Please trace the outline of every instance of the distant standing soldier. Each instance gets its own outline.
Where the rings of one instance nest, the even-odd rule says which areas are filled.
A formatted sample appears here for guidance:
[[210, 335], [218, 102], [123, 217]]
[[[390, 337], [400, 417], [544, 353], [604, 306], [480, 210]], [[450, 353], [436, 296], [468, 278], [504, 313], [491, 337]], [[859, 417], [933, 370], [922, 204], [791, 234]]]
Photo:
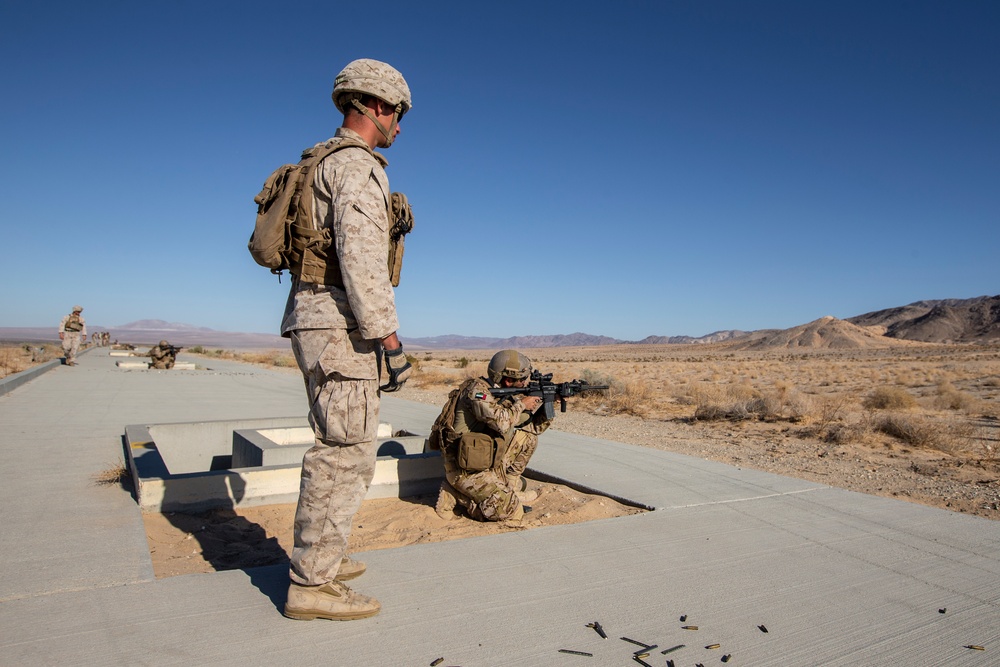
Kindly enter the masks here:
[[[401, 73], [386, 63], [363, 58], [349, 63], [336, 77], [331, 97], [344, 118], [332, 141], [351, 144], [325, 157], [302, 197], [309, 197], [316, 225], [333, 241], [327, 249], [308, 244], [300, 265], [291, 269], [294, 276], [281, 327], [282, 335], [288, 337], [306, 388], [315, 445], [304, 454], [290, 565], [290, 583], [284, 614], [293, 619], [353, 620], [373, 616], [382, 609], [377, 599], [357, 593], [342, 582], [363, 574], [365, 565], [348, 557], [347, 548], [352, 521], [365, 496], [374, 474], [380, 391], [397, 391], [412, 372], [397, 335], [398, 321], [388, 263], [390, 240], [390, 191], [383, 158], [373, 149], [389, 147], [399, 133], [399, 119], [411, 108], [411, 93]], [[385, 366], [380, 387], [379, 356]]]
[[161, 340], [158, 345], [151, 348], [149, 355], [152, 360], [150, 366], [155, 369], [170, 369], [174, 366], [176, 359], [176, 349], [165, 340]]
[[58, 328], [59, 335], [65, 355], [65, 364], [69, 366], [77, 365], [76, 358], [79, 351], [80, 344], [86, 341], [87, 332], [85, 320], [82, 315], [83, 307], [75, 304], [71, 314], [63, 317]]
[[539, 408], [543, 399], [536, 396], [493, 397], [492, 388], [513, 388], [526, 386], [532, 371], [530, 359], [515, 350], [502, 350], [493, 356], [487, 368], [488, 378], [470, 378], [454, 391], [433, 428], [432, 438], [439, 438], [446, 479], [442, 483], [437, 510], [443, 517], [459, 504], [472, 519], [490, 521], [519, 521], [524, 515], [523, 503], [531, 501], [536, 494], [527, 490], [522, 475], [537, 446], [538, 436], [551, 425]]

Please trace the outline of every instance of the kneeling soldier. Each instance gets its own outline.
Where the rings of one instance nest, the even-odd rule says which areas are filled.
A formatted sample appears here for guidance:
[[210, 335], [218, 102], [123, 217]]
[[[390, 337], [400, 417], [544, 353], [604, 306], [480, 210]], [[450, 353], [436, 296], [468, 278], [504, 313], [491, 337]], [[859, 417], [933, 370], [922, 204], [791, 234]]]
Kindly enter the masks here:
[[539, 436], [551, 424], [538, 409], [542, 402], [540, 397], [518, 395], [496, 399], [490, 389], [525, 387], [532, 371], [530, 359], [515, 350], [502, 350], [493, 356], [488, 366], [488, 378], [471, 378], [453, 392], [433, 428], [431, 439], [441, 447], [446, 479], [442, 484], [436, 511], [444, 517], [458, 505], [473, 519], [489, 521], [519, 521], [524, 515], [523, 503], [535, 498], [527, 491], [522, 475], [537, 446]]

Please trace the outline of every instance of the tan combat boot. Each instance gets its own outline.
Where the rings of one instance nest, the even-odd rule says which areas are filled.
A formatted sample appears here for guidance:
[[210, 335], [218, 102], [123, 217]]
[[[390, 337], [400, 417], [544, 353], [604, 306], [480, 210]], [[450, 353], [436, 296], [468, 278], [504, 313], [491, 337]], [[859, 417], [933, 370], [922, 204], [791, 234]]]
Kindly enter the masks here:
[[527, 490], [527, 480], [521, 476], [510, 476], [509, 479], [512, 487], [515, 491], [518, 498], [522, 504], [528, 504], [536, 500], [539, 494], [536, 490]]
[[289, 618], [299, 620], [325, 619], [330, 620], [353, 620], [367, 618], [378, 614], [381, 608], [380, 603], [374, 598], [357, 593], [338, 580], [318, 586], [302, 586], [292, 582], [289, 587], [284, 615]]
[[458, 512], [459, 498], [457, 491], [454, 488], [447, 480], [442, 480], [438, 498], [435, 508], [435, 511], [440, 518], [448, 520], [455, 518]]
[[365, 563], [353, 559], [345, 555], [342, 560], [338, 572], [335, 579], [339, 581], [346, 581], [361, 576], [366, 571], [366, 567]]

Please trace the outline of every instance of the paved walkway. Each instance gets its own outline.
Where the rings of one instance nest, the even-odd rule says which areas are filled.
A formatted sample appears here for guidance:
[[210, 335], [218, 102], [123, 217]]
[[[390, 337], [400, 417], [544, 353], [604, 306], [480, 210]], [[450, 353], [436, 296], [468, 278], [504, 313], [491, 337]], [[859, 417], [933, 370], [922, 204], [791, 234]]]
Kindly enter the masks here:
[[[139, 512], [127, 491], [93, 484], [93, 476], [119, 462], [125, 425], [303, 414], [304, 394], [299, 376], [227, 362], [206, 362], [211, 371], [122, 371], [100, 350], [82, 356], [78, 367], [58, 367], [0, 397], [0, 560], [0, 665], [426, 665], [443, 656], [442, 667], [634, 665], [635, 646], [620, 637], [657, 645], [645, 663], [662, 667], [670, 657], [678, 667], [720, 664], [761, 666], [998, 665], [1000, 655], [1000, 522], [820, 486], [813, 483], [639, 447], [551, 431], [544, 435], [531, 469], [657, 508], [645, 515], [365, 553], [369, 570], [356, 587], [381, 599], [384, 611], [373, 619], [345, 623], [291, 621], [280, 616], [288, 578], [284, 566], [154, 579]], [[396, 426], [426, 433], [436, 408], [387, 397], [381, 417]], [[599, 620], [610, 639], [603, 640], [586, 624]], [[591, 653], [591, 657], [560, 653], [559, 648]], [[686, 646], [665, 656], [659, 651], [680, 644]]]

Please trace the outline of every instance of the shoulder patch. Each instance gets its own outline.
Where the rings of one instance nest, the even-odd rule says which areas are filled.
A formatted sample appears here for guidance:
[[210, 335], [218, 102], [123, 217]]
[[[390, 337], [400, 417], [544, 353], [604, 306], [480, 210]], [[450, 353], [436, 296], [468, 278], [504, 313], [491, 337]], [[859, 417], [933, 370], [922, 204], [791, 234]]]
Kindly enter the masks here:
[[485, 392], [476, 392], [474, 395], [474, 399], [479, 400], [485, 400], [488, 394]]

